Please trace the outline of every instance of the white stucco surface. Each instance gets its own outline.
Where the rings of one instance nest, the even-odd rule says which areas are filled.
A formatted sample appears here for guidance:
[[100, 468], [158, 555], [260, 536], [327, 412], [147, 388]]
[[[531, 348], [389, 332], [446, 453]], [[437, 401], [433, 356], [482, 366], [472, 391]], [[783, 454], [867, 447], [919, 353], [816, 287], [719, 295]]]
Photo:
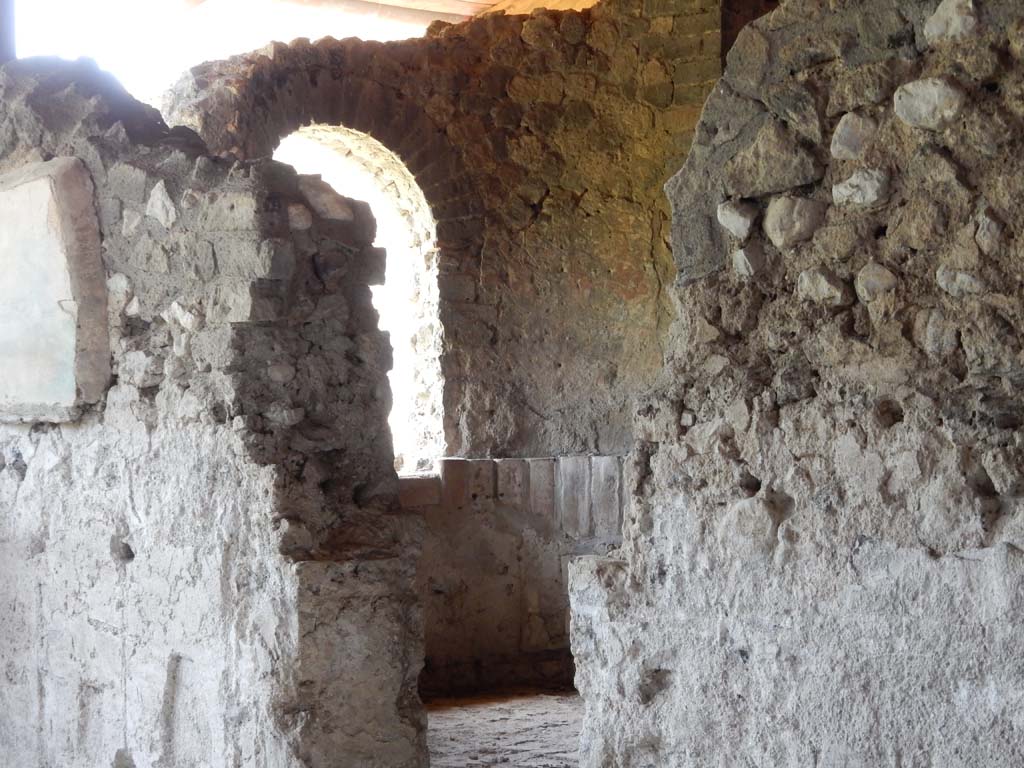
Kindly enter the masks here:
[[105, 288], [99, 254], [99, 230], [93, 203], [93, 188], [89, 174], [78, 159], [60, 158], [44, 163], [35, 163], [0, 177], [0, 387], [0, 419], [7, 421], [64, 421], [72, 417], [80, 405], [99, 399], [109, 375], [109, 355], [105, 322]]

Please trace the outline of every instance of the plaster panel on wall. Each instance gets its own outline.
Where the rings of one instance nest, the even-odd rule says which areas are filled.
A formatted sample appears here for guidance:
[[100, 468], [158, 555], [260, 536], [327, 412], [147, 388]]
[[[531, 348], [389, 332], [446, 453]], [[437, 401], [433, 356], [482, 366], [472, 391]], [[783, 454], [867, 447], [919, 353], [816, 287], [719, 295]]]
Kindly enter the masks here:
[[0, 177], [0, 421], [65, 421], [73, 418], [81, 406], [101, 399], [110, 375], [109, 346], [106, 324], [106, 288], [100, 254], [99, 227], [93, 203], [93, 184], [85, 166], [75, 158], [58, 158], [47, 162], [31, 164]]

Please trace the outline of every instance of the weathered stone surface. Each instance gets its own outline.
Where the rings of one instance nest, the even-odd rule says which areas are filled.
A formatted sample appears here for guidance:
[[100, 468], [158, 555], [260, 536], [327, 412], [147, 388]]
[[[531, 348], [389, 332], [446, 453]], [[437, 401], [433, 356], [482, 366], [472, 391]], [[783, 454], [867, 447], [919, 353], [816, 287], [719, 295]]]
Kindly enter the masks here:
[[856, 160], [861, 157], [876, 135], [878, 127], [877, 122], [872, 118], [851, 112], [844, 115], [835, 129], [831, 143], [830, 151], [833, 158], [843, 160]]
[[833, 200], [836, 205], [851, 205], [870, 206], [879, 204], [888, 198], [890, 190], [890, 176], [887, 171], [876, 169], [860, 169], [844, 181], [833, 186], [832, 190]]
[[774, 245], [780, 249], [785, 249], [811, 238], [824, 221], [827, 206], [821, 202], [804, 198], [784, 196], [772, 199], [768, 206], [764, 220], [764, 231]]
[[485, 694], [456, 701], [446, 700], [428, 704], [430, 727], [428, 735], [432, 768], [481, 768], [487, 765], [540, 766], [547, 768], [575, 768], [578, 764], [578, 744], [584, 704], [576, 692], [550, 691], [539, 695], [535, 693]]
[[[674, 286], [677, 311], [660, 386], [640, 401], [623, 547], [610, 557], [579, 560], [570, 570], [577, 686], [587, 703], [580, 762], [584, 767], [688, 765], [893, 765], [914, 758], [934, 765], [1013, 765], [1024, 760], [1016, 725], [1024, 676], [1014, 638], [1024, 631], [1024, 563], [1014, 467], [1020, 460], [1024, 319], [1017, 228], [1024, 215], [1019, 146], [979, 141], [974, 114], [1020, 113], [1019, 78], [1008, 35], [1022, 8], [1010, 0], [979, 2], [976, 36], [928, 47], [921, 33], [939, 2], [804, 3], [793, 0], [746, 32], [756, 71], [727, 72], [706, 103], [689, 160], [667, 188], [674, 208], [673, 246], [686, 277]], [[714, 208], [727, 194], [726, 163], [754, 142], [769, 94], [795, 85], [830, 98], [822, 135], [834, 136], [835, 121], [855, 108], [878, 122], [878, 132], [859, 161], [899, 180], [875, 206], [832, 206], [812, 237], [771, 252], [772, 266], [750, 281], [727, 267], [737, 245], [719, 226]], [[911, 122], [941, 129], [913, 131], [885, 102], [898, 84], [945, 73], [960, 79], [959, 108], [927, 102]], [[857, 169], [834, 163], [824, 180], [799, 191], [799, 197], [819, 201]], [[978, 211], [987, 208], [1006, 230], [995, 249], [978, 243]], [[769, 207], [763, 226], [770, 233], [778, 220]]]
[[[230, 163], [207, 155], [202, 143], [167, 128], [152, 109], [137, 103], [89, 63], [13, 62], [0, 69], [0, 171], [37, 179], [9, 189], [42, 192], [28, 209], [5, 202], [2, 240], [39, 217], [49, 225], [31, 232], [31, 243], [61, 246], [46, 252], [19, 246], [20, 265], [63, 270], [57, 295], [28, 297], [45, 309], [61, 301], [96, 363], [77, 382], [75, 425], [0, 424], [0, 604], [0, 667], [0, 754], [5, 765], [329, 767], [342, 756], [353, 765], [413, 768], [426, 764], [425, 715], [415, 692], [423, 651], [413, 572], [421, 535], [418, 518], [401, 512], [386, 421], [388, 343], [377, 329], [368, 285], [359, 268], [373, 257], [365, 208], [348, 227], [314, 215], [308, 229], [290, 238], [287, 206], [303, 204], [294, 172], [268, 161]], [[50, 383], [50, 374], [32, 362], [38, 385]], [[25, 159], [39, 155], [59, 158], [36, 167]], [[117, 383], [106, 391], [111, 368]]]
[[751, 145], [736, 155], [728, 164], [725, 171], [725, 188], [728, 193], [740, 197], [757, 197], [777, 192], [782, 192], [820, 179], [823, 174], [823, 168], [809, 151], [804, 149], [780, 121], [770, 119], [765, 121]]
[[891, 58], [864, 64], [851, 69], [841, 69], [836, 72], [830, 88], [827, 112], [829, 116], [835, 116], [858, 109], [879, 104], [890, 99], [909, 64]]
[[942, 0], [935, 12], [927, 21], [924, 28], [924, 35], [929, 44], [934, 45], [945, 40], [957, 40], [968, 36], [974, 33], [978, 25], [978, 21], [973, 0]]
[[100, 234], [94, 206], [94, 187], [87, 168], [78, 160], [67, 156], [43, 163], [32, 163], [0, 176], [0, 305], [0, 421], [67, 421], [77, 417], [82, 407], [100, 401], [110, 379], [110, 357], [107, 324], [107, 288], [100, 255]]
[[957, 86], [942, 78], [927, 78], [902, 85], [896, 92], [894, 98], [894, 106], [896, 114], [903, 122], [910, 126], [935, 131], [943, 129], [959, 116], [966, 103], [964, 92]]
[[294, 230], [301, 231], [309, 229], [312, 225], [312, 215], [310, 211], [306, 206], [299, 204], [293, 204], [288, 207], [288, 217], [290, 227]]

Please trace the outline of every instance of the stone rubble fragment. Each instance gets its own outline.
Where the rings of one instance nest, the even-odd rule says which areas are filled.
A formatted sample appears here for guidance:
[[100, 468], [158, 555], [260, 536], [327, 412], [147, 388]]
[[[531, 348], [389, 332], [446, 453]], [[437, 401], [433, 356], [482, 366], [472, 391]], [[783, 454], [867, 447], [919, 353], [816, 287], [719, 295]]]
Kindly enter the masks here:
[[725, 170], [726, 189], [733, 196], [751, 198], [785, 191], [820, 179], [825, 171], [808, 150], [802, 147], [796, 138], [778, 120], [770, 119], [762, 126], [753, 144], [729, 161]]
[[1004, 229], [1003, 225], [995, 216], [994, 212], [986, 206], [975, 217], [977, 227], [975, 235], [976, 244], [986, 256], [993, 256], [997, 251], [1001, 243]]
[[313, 222], [310, 210], [301, 204], [292, 204], [288, 206], [288, 218], [290, 228], [295, 231], [303, 231], [307, 230], [311, 227]]
[[946, 40], [959, 40], [972, 34], [977, 30], [978, 22], [973, 0], [942, 0], [935, 12], [926, 22], [924, 29], [924, 37], [931, 46]]
[[296, 375], [296, 371], [293, 365], [285, 363], [273, 363], [268, 368], [268, 377], [276, 383], [286, 384], [293, 380]]
[[122, 228], [122, 235], [125, 237], [131, 237], [137, 232], [139, 227], [142, 223], [143, 219], [142, 215], [132, 209], [126, 208], [123, 213]]
[[830, 151], [833, 158], [841, 160], [856, 160], [862, 157], [866, 149], [873, 139], [878, 129], [877, 122], [873, 119], [854, 112], [849, 112], [841, 119], [836, 128], [831, 142]]
[[108, 300], [108, 311], [112, 317], [121, 313], [133, 298], [133, 293], [130, 279], [124, 273], [113, 273], [107, 280]]
[[183, 329], [193, 333], [201, 330], [204, 324], [203, 317], [198, 311], [187, 309], [181, 305], [178, 301], [173, 301], [163, 316], [166, 322], [174, 324]]
[[150, 355], [143, 351], [133, 351], [123, 355], [118, 366], [119, 381], [141, 388], [146, 388], [157, 386], [162, 381], [164, 373], [164, 364], [161, 358]]
[[281, 426], [294, 426], [300, 423], [304, 420], [306, 414], [304, 409], [300, 407], [294, 407], [289, 403], [279, 401], [271, 404], [262, 414], [268, 421]]
[[329, 220], [342, 221], [353, 221], [354, 213], [350, 204], [328, 184], [318, 177], [310, 176], [300, 176], [298, 184], [300, 190], [313, 210], [321, 217]]
[[961, 113], [966, 103], [966, 96], [960, 88], [941, 78], [926, 78], [901, 85], [894, 95], [894, 106], [896, 114], [906, 125], [933, 131], [941, 130], [953, 122]]
[[868, 262], [858, 273], [855, 279], [855, 290], [858, 297], [863, 303], [869, 303], [893, 292], [897, 285], [897, 279], [891, 271], [877, 262]]
[[847, 285], [842, 281], [829, 269], [822, 267], [815, 267], [801, 272], [798, 279], [798, 293], [801, 298], [818, 304], [833, 307], [839, 307], [846, 306], [852, 303], [852, 295]]
[[776, 248], [785, 249], [811, 238], [824, 221], [827, 205], [821, 202], [799, 197], [784, 196], [775, 198], [769, 203], [763, 223], [764, 231]]
[[717, 219], [720, 225], [734, 237], [741, 242], [745, 242], [750, 235], [759, 213], [758, 207], [753, 203], [738, 201], [727, 201], [720, 204], [717, 209]]
[[833, 186], [832, 190], [833, 200], [836, 205], [851, 205], [870, 206], [879, 204], [888, 198], [890, 190], [890, 176], [888, 172], [877, 169], [862, 169], [857, 171], [845, 181]]
[[147, 178], [145, 171], [133, 165], [123, 162], [117, 162], [110, 169], [107, 176], [111, 192], [126, 203], [142, 204], [145, 199], [145, 193]]
[[961, 298], [972, 295], [982, 294], [986, 289], [984, 281], [972, 274], [954, 268], [947, 265], [940, 265], [936, 271], [936, 281], [940, 288], [955, 298]]
[[959, 335], [956, 327], [948, 321], [943, 312], [938, 309], [923, 309], [916, 314], [914, 321], [913, 337], [916, 344], [932, 359], [942, 359], [956, 352], [959, 345]]
[[732, 258], [733, 268], [738, 276], [746, 278], [754, 277], [764, 269], [766, 262], [766, 258], [764, 250], [760, 243], [750, 243], [734, 252]]
[[177, 210], [168, 192], [164, 181], [160, 180], [151, 190], [146, 209], [146, 215], [158, 221], [164, 228], [169, 229], [173, 226], [178, 217]]

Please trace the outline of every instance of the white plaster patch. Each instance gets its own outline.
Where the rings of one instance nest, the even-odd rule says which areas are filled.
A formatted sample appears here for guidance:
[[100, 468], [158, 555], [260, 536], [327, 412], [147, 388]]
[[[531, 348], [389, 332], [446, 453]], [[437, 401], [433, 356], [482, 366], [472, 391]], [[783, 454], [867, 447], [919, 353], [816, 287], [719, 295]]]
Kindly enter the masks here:
[[44, 163], [34, 163], [0, 178], [0, 391], [0, 421], [65, 421], [74, 417], [80, 405], [99, 401], [108, 383], [110, 367], [106, 314], [106, 288], [100, 253], [99, 230], [93, 200], [93, 186], [87, 168], [75, 158], [60, 158]]

